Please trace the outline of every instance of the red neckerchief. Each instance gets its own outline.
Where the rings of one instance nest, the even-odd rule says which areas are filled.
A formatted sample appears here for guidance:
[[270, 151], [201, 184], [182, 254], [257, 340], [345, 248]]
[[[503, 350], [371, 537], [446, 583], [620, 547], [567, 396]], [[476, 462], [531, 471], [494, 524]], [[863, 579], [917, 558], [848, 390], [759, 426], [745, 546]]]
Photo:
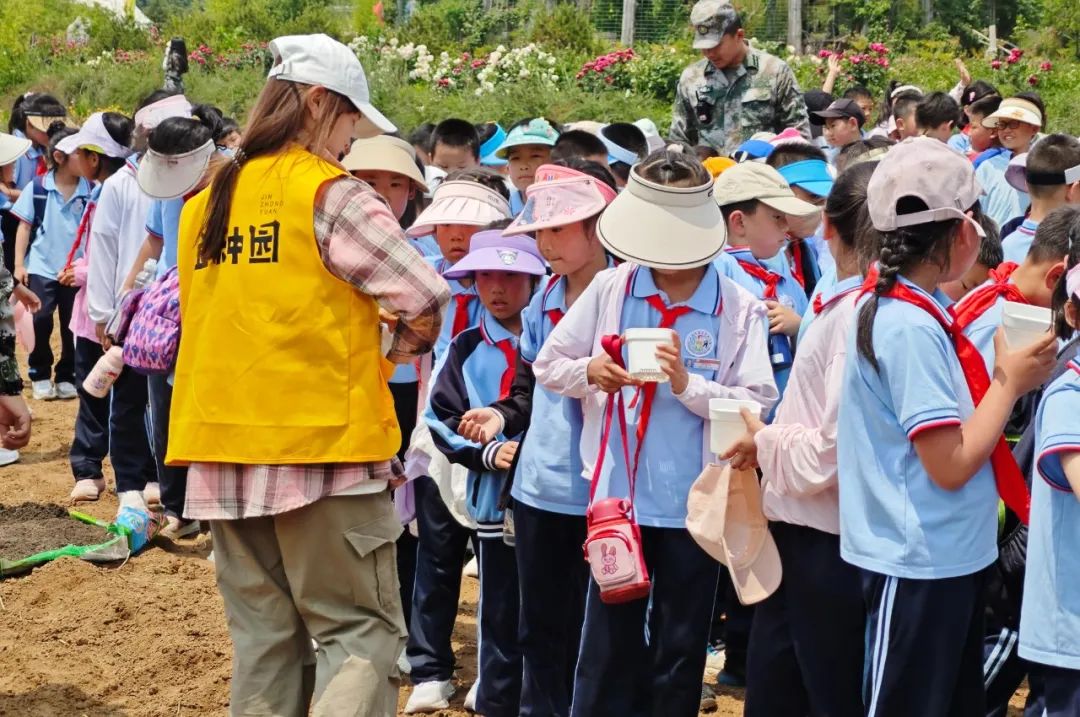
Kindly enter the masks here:
[[777, 299], [777, 287], [782, 278], [782, 276], [763, 267], [758, 264], [740, 259], [736, 259], [740, 267], [750, 275], [755, 278], [765, 283], [765, 288], [763, 294], [763, 299]]
[[43, 153], [38, 155], [35, 171], [35, 176], [45, 176], [48, 172], [48, 167]]
[[[880, 295], [909, 303], [922, 309], [935, 318], [952, 340], [974, 405], [978, 405], [984, 397], [990, 385], [990, 378], [981, 355], [969, 338], [963, 334], [958, 322], [949, 318], [933, 301], [924, 294], [909, 287], [897, 280], [890, 290]], [[1003, 435], [998, 438], [990, 458], [998, 493], [1008, 508], [1014, 512], [1026, 526], [1029, 520], [1030, 498], [1026, 483]], [[864, 293], [872, 293], [877, 280], [876, 270], [872, 270], [873, 276], [869, 276], [863, 286]]]
[[814, 298], [812, 305], [812, 309], [815, 316], [821, 313], [824, 309], [848, 295], [854, 292], [864, 290], [864, 284], [847, 289], [832, 296], [826, 301], [822, 301], [822, 293], [818, 293]]
[[470, 320], [469, 315], [469, 305], [477, 296], [470, 294], [458, 294], [453, 296], [455, 307], [454, 317], [451, 330], [451, 339], [455, 337], [469, 327]]
[[76, 254], [81, 246], [88, 242], [89, 234], [92, 223], [92, 218], [96, 208], [96, 202], [92, 201], [88, 201], [77, 229], [74, 242], [69, 252], [64, 266], [64, 270], [69, 269], [72, 265]]
[[501, 377], [500, 386], [500, 392], [499, 401], [508, 397], [514, 377], [515, 371], [517, 351], [512, 340], [508, 338], [495, 342], [494, 345], [502, 352], [507, 365]]
[[994, 305], [999, 297], [1003, 297], [1008, 301], [1026, 304], [1030, 303], [1015, 284], [1010, 283], [1009, 279], [1018, 266], [1015, 262], [1006, 262], [990, 272], [991, 281], [973, 290], [953, 306], [954, 320], [962, 332]]
[[802, 264], [802, 254], [801, 239], [793, 238], [789, 236], [790, 240], [788, 244], [792, 259], [791, 264], [792, 273], [793, 277], [805, 291], [806, 285]]
[[[551, 322], [553, 326], [557, 326], [564, 316], [564, 312], [561, 308], [555, 307], [556, 308], [545, 309], [543, 313]], [[552, 275], [545, 290], [542, 301], [542, 307], [546, 304], [548, 297], [557, 283], [562, 279], [562, 275]]]

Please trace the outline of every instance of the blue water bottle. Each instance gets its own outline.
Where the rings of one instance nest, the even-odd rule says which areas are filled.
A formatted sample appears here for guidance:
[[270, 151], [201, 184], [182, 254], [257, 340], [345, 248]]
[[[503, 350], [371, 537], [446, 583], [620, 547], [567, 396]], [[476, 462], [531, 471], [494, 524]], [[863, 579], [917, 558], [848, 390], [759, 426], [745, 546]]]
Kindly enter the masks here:
[[791, 367], [793, 359], [789, 337], [781, 333], [770, 334], [768, 344], [771, 363], [774, 372]]

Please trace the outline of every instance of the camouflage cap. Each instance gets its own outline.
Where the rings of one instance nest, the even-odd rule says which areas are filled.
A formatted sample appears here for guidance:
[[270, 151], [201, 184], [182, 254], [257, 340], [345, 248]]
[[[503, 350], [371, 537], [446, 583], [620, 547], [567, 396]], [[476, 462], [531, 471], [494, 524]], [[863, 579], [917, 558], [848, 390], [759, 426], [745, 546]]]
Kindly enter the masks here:
[[693, 48], [701, 50], [710, 49], [720, 44], [723, 35], [727, 33], [730, 27], [738, 21], [737, 11], [730, 3], [723, 0], [700, 0], [693, 6], [690, 16], [690, 20], [694, 33]]

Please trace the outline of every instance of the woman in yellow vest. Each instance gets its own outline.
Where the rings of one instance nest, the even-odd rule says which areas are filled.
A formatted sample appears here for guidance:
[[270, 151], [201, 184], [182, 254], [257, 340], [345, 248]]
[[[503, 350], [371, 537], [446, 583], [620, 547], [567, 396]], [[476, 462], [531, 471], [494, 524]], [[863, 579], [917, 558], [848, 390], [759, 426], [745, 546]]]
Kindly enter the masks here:
[[[182, 333], [176, 369], [167, 462], [190, 465], [184, 517], [210, 521], [218, 580], [234, 645], [231, 714], [301, 716], [312, 706], [316, 715], [394, 715], [399, 677], [395, 663], [406, 638], [395, 565], [395, 541], [401, 530], [387, 490], [403, 476], [395, 455], [401, 440], [387, 381], [393, 367], [432, 349], [449, 295], [445, 281], [416, 257], [383, 199], [337, 164], [355, 138], [395, 129], [370, 103], [364, 71], [353, 53], [325, 35], [279, 37], [270, 44], [275, 62], [232, 161], [222, 164], [208, 188], [186, 202], [181, 218], [178, 254]], [[179, 183], [186, 181], [184, 158], [172, 158], [163, 176]], [[380, 329], [380, 314], [395, 327]]]

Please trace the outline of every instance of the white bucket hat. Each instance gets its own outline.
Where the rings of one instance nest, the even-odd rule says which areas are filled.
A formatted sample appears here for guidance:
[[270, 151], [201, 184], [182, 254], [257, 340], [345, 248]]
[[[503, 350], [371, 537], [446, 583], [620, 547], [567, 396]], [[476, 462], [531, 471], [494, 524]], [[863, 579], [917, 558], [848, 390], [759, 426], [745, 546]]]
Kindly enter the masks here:
[[104, 125], [103, 114], [99, 112], [91, 115], [79, 130], [74, 134], [64, 138], [56, 144], [56, 149], [69, 155], [78, 149], [83, 148], [114, 158], [125, 158], [134, 153], [132, 149], [114, 140]]
[[200, 182], [216, 149], [213, 140], [208, 140], [205, 144], [189, 152], [173, 155], [161, 153], [150, 148], [140, 161], [137, 176], [139, 187], [150, 197], [161, 200], [178, 198], [192, 191]]
[[267, 76], [271, 79], [276, 79], [323, 87], [346, 97], [362, 115], [363, 128], [360, 133], [361, 138], [397, 131], [395, 125], [370, 103], [369, 87], [363, 67], [355, 54], [344, 45], [324, 34], [280, 36], [269, 43], [269, 47], [274, 57], [274, 65]]
[[509, 203], [497, 192], [480, 183], [466, 180], [443, 181], [434, 191], [432, 203], [419, 215], [414, 223], [406, 232], [407, 236], [415, 238], [432, 234], [437, 224], [452, 224], [484, 227], [494, 222], [511, 218], [511, 209]]
[[597, 226], [598, 237], [605, 248], [618, 257], [646, 267], [668, 269], [689, 269], [705, 265], [721, 252], [726, 242], [726, 227], [719, 207], [713, 199], [712, 180], [699, 186], [686, 188], [661, 185], [643, 179], [632, 167], [626, 188], [603, 212]]
[[28, 151], [32, 145], [31, 140], [0, 132], [0, 166], [4, 166], [12, 163]]

